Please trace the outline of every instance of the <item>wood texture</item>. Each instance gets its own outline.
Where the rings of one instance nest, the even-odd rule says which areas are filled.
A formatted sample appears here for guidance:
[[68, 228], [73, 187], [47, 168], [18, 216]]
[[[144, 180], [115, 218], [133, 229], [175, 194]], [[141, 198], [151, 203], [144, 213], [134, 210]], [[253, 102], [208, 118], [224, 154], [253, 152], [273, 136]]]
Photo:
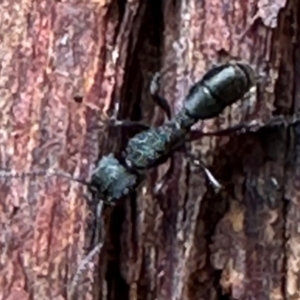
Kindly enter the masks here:
[[[167, 169], [167, 164], [149, 172], [146, 180], [137, 191], [137, 196], [121, 202], [116, 207], [103, 209], [99, 222], [101, 234], [96, 247], [88, 254], [84, 249], [89, 243], [92, 228], [86, 225], [91, 218], [85, 195], [85, 187], [71, 180], [57, 176], [14, 178], [0, 178], [0, 299], [206, 299], [238, 299], [242, 300], [299, 299], [299, 224], [300, 218], [299, 125], [285, 127], [281, 126], [238, 135], [205, 138], [192, 143], [192, 151], [203, 159], [215, 176], [226, 188], [217, 194], [209, 184], [202, 170], [192, 165], [184, 154], [175, 154], [176, 165], [161, 197], [153, 197], [152, 188]], [[257, 89], [249, 94], [246, 101], [234, 105], [217, 118], [199, 123], [198, 129], [210, 131], [254, 120], [264, 123], [276, 115], [291, 116], [299, 111], [299, 25], [300, 5], [297, 0], [197, 1], [44, 1], [40, 0], [22, 1], [11, 0], [0, 3], [1, 26], [0, 127], [0, 168], [9, 172], [31, 172], [51, 169], [88, 180], [95, 161], [104, 154], [119, 150], [133, 133], [119, 129], [108, 128], [105, 119], [114, 114], [121, 118], [140, 120], [156, 125], [164, 121], [164, 115], [152, 102], [149, 96], [149, 83], [154, 72], [162, 70], [161, 94], [167, 98], [174, 113], [178, 111], [189, 88], [214, 64], [238, 58], [250, 62], [260, 76]], [[72, 98], [81, 96], [84, 100], [77, 102]]]

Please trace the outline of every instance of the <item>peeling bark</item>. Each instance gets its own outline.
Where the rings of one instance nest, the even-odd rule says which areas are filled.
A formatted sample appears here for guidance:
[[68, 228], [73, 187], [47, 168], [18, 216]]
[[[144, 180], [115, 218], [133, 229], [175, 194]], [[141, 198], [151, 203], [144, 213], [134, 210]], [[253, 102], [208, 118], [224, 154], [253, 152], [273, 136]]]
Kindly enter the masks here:
[[[199, 155], [225, 188], [217, 194], [209, 184], [202, 170], [193, 166], [184, 154], [175, 153], [176, 163], [173, 173], [159, 198], [153, 197], [152, 188], [167, 169], [167, 164], [148, 172], [147, 180], [138, 188], [137, 193], [113, 207], [104, 207], [100, 220], [100, 233], [97, 245], [85, 251], [91, 242], [93, 214], [85, 198], [85, 187], [74, 181], [57, 176], [14, 178], [0, 178], [0, 219], [1, 223], [0, 262], [0, 299], [9, 299], [257, 299], [299, 299], [299, 229], [300, 190], [298, 155], [300, 126], [286, 126], [280, 125], [250, 133], [220, 137], [207, 137], [192, 143], [192, 152]], [[102, 1], [85, 3], [78, 1], [33, 1], [29, 2], [3, 1], [0, 5], [1, 21], [0, 134], [0, 169], [18, 172], [34, 172], [51, 169], [88, 180], [96, 160], [104, 154], [119, 151], [134, 132], [108, 127], [105, 122], [110, 115], [160, 125], [165, 117], [149, 97], [149, 83], [154, 72], [163, 70], [161, 94], [167, 98], [174, 112], [178, 111], [189, 88], [214, 64], [238, 58], [250, 62], [260, 76], [256, 91], [249, 94], [248, 99], [229, 108], [217, 118], [199, 123], [197, 129], [210, 131], [254, 120], [266, 122], [276, 115], [291, 116], [299, 111], [299, 25], [300, 5], [297, 0], [197, 1]]]

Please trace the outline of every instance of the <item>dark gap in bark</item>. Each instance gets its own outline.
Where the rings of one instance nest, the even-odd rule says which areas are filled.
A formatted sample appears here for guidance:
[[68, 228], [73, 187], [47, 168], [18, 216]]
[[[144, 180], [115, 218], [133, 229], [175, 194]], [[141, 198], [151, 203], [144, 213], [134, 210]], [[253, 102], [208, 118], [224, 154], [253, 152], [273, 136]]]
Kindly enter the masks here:
[[279, 13], [278, 23], [281, 25], [276, 30], [277, 40], [281, 40], [281, 47], [279, 50], [281, 54], [281, 57], [279, 69], [279, 75], [276, 81], [275, 88], [275, 96], [274, 105], [275, 109], [273, 113], [275, 115], [280, 115], [282, 114], [291, 115], [295, 113], [294, 107], [295, 97], [294, 99], [295, 91], [295, 54], [297, 47], [296, 43], [298, 32], [296, 31], [298, 24], [295, 22], [299, 22], [297, 17], [295, 11], [299, 11], [299, 4], [293, 0], [288, 2], [287, 9]]
[[[153, 74], [160, 69], [160, 48], [162, 44], [162, 29], [163, 17], [161, 7], [162, 5], [161, 0], [142, 2], [140, 8], [135, 17], [135, 27], [129, 37], [128, 56], [125, 70], [124, 83], [122, 87], [120, 99], [115, 99], [120, 102], [120, 111], [118, 119], [140, 120], [144, 121], [145, 109], [142, 97], [143, 91], [147, 96], [147, 113], [154, 108], [154, 103], [149, 106], [150, 99], [149, 90], [150, 78], [144, 78], [145, 71]], [[121, 251], [120, 238], [125, 215], [125, 207], [123, 202], [113, 209], [107, 235], [111, 237], [107, 245], [110, 249], [107, 268], [105, 276], [108, 287], [108, 299], [128, 299], [130, 287], [122, 276], [120, 269], [120, 257]], [[134, 129], [113, 129], [110, 136], [123, 148], [130, 137], [138, 132]], [[130, 201], [131, 219], [133, 231], [131, 239], [131, 243], [136, 243], [135, 229], [136, 215], [136, 197], [133, 193], [132, 197], [128, 197], [123, 201]], [[150, 289], [150, 282], [149, 278], [139, 281], [137, 288], [140, 294], [144, 294], [143, 299], [146, 299]], [[153, 54], [149, 53], [148, 43], [155, 50]], [[119, 9], [126, 2], [118, 1]], [[142, 22], [138, 23], [138, 18], [142, 18]], [[144, 10], [141, 9], [146, 6]]]
[[[228, 202], [222, 193], [216, 194], [213, 188], [208, 184], [208, 190], [206, 194], [203, 198], [201, 205], [201, 210], [198, 219], [202, 220], [204, 225], [203, 230], [201, 234], [206, 245], [205, 246], [207, 255], [205, 264], [204, 269], [199, 270], [192, 274], [192, 275], [189, 279], [189, 292], [191, 296], [191, 299], [213, 299], [212, 294], [217, 292], [219, 300], [224, 298], [219, 298], [220, 292], [219, 294], [220, 286], [219, 284], [221, 273], [219, 270], [214, 270], [210, 263], [210, 251], [209, 247], [212, 242], [212, 240], [217, 225], [228, 209]], [[199, 280], [202, 276], [201, 277], [202, 272], [210, 274], [204, 282]]]
[[230, 293], [224, 293], [224, 292], [221, 287], [219, 283], [221, 279], [222, 273], [222, 271], [220, 270], [216, 270], [214, 273], [214, 286], [216, 287], [217, 295], [216, 300], [232, 300]]
[[110, 237], [109, 242], [109, 251], [106, 252], [107, 258], [107, 268], [105, 276], [107, 284], [108, 295], [107, 299], [111, 300], [116, 299], [122, 299], [127, 300], [129, 293], [129, 287], [122, 275], [119, 268], [120, 264], [119, 260], [120, 252], [120, 239], [119, 239], [122, 229], [122, 224], [124, 220], [124, 209], [119, 205], [113, 209], [111, 216], [111, 220], [107, 234]]

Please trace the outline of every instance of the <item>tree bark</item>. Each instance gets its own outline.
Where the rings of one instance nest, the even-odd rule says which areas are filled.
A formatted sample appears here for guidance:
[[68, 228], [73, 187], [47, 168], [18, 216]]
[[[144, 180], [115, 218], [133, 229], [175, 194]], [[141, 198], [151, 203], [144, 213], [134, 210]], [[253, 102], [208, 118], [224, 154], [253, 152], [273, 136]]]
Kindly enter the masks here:
[[[105, 207], [95, 220], [94, 207], [89, 207], [84, 185], [60, 176], [12, 178], [3, 176], [0, 182], [1, 251], [0, 256], [0, 299], [212, 299], [257, 299], [300, 299], [299, 284], [299, 261], [300, 181], [299, 124], [287, 125], [280, 124], [253, 132], [219, 137], [207, 137], [192, 143], [192, 153], [199, 155], [224, 188], [219, 194], [211, 187], [203, 170], [192, 165], [185, 154], [176, 153], [174, 170], [159, 198], [152, 195], [153, 187], [167, 170], [168, 163], [149, 171], [146, 179], [137, 190], [137, 194], [122, 201], [115, 207]], [[134, 132], [108, 127], [106, 120], [113, 114], [122, 119], [142, 120], [154, 126], [162, 124], [166, 118], [149, 96], [149, 83], [155, 71], [162, 71], [161, 94], [166, 97], [174, 113], [178, 112], [190, 87], [216, 63], [237, 59], [241, 59], [251, 64], [259, 75], [257, 87], [245, 100], [234, 105], [217, 118], [198, 123], [196, 128], [207, 132], [255, 120], [264, 124], [277, 115], [283, 115], [288, 119], [299, 111], [299, 29], [300, 4], [298, 0], [196, 1], [97, 1], [84, 3], [79, 1], [5, 1], [0, 4], [1, 17], [1, 35], [0, 166], [8, 174], [51, 170], [88, 180], [95, 163], [103, 154], [120, 151]], [[91, 238], [96, 231], [96, 242]]]

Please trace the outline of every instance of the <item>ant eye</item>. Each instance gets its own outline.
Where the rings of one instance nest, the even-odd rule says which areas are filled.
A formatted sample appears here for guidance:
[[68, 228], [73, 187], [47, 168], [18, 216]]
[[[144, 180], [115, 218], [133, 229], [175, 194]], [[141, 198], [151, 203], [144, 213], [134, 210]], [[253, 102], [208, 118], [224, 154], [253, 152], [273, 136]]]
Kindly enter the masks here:
[[129, 189], [127, 188], [126, 187], [123, 191], [123, 195], [125, 195], [125, 196], [129, 194]]

